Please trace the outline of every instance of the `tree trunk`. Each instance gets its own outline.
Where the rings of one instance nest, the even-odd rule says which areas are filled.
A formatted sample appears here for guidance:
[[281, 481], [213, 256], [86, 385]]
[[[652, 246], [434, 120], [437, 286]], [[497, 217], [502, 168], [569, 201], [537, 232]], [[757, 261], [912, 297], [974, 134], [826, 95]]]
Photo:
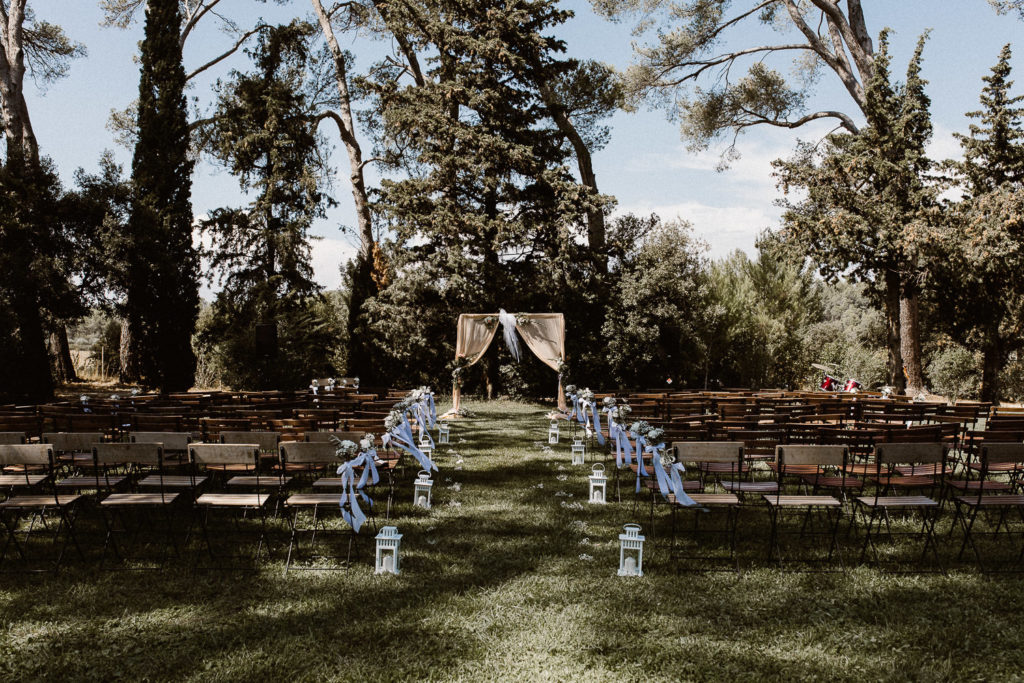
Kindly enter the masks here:
[[887, 333], [887, 347], [888, 351], [887, 364], [887, 381], [893, 388], [894, 393], [904, 393], [906, 385], [903, 369], [900, 335], [900, 288], [899, 275], [893, 271], [888, 271], [885, 276], [885, 299], [884, 303]]
[[982, 347], [983, 357], [983, 368], [980, 399], [995, 404], [1001, 401], [1001, 389], [1000, 374], [1006, 361], [1006, 354], [1002, 340], [998, 332], [998, 324], [986, 329]]
[[119, 350], [119, 381], [123, 383], [140, 383], [141, 375], [139, 371], [137, 342], [133, 333], [132, 326], [128, 320], [122, 320]]
[[921, 354], [919, 311], [919, 294], [915, 291], [907, 293], [900, 298], [900, 341], [901, 355], [907, 378], [907, 393], [914, 396], [926, 390], [924, 381]]
[[67, 383], [79, 381], [70, 352], [66, 326], [58, 322], [51, 329], [49, 335], [49, 350], [53, 371], [54, 380], [58, 383]]
[[339, 98], [339, 111], [330, 117], [335, 121], [349, 158], [351, 184], [360, 244], [355, 263], [350, 273], [352, 279], [348, 302], [349, 322], [349, 335], [348, 374], [356, 374], [372, 382], [376, 377], [366, 336], [358, 332], [363, 303], [376, 293], [372, 277], [374, 240], [370, 207], [364, 176], [364, 164], [360, 145], [356, 136], [347, 77], [347, 58], [336, 39], [330, 17], [319, 0], [310, 0], [322, 32], [330, 50], [335, 68], [335, 85]]

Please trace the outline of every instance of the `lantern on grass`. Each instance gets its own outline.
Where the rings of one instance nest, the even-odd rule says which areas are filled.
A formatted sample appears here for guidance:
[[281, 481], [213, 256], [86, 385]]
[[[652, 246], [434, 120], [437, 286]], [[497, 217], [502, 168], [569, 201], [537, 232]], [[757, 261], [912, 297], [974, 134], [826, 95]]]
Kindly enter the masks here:
[[375, 538], [376, 543], [375, 566], [375, 574], [388, 573], [399, 574], [400, 564], [400, 546], [402, 535], [397, 533], [397, 528], [393, 526], [384, 526]]
[[438, 422], [438, 435], [437, 444], [450, 444], [450, 425], [445, 422]]
[[417, 478], [414, 482], [414, 506], [421, 507], [427, 509], [431, 509], [431, 494], [433, 482], [430, 478], [430, 472], [423, 470], [418, 473]]
[[552, 420], [549, 427], [548, 436], [548, 444], [557, 444], [559, 441], [559, 425], [557, 420]]
[[607, 496], [607, 477], [605, 473], [603, 464], [597, 463], [592, 468], [592, 473], [589, 477], [589, 502], [593, 504], [605, 504]]
[[625, 533], [619, 535], [620, 545], [620, 562], [618, 576], [643, 576], [642, 568], [643, 558], [643, 546], [645, 537], [639, 534], [640, 526], [636, 524], [628, 524], [623, 526]]
[[581, 438], [577, 437], [574, 440], [571, 446], [571, 464], [576, 465], [583, 465], [585, 462], [585, 444]]

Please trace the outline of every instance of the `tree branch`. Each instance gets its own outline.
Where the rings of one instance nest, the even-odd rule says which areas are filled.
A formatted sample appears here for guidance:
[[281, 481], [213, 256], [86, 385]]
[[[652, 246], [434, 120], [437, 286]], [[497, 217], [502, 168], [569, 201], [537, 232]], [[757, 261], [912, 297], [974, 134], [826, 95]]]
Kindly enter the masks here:
[[221, 1], [219, 0], [212, 0], [208, 3], [201, 1], [197, 7], [197, 11], [188, 19], [182, 28], [179, 40], [181, 48], [183, 49], [188, 36], [200, 19], [216, 5]]
[[197, 68], [186, 76], [186, 81], [190, 80], [199, 74], [208, 69], [234, 54], [251, 36], [270, 26], [261, 23], [241, 36], [232, 47], [220, 55]]

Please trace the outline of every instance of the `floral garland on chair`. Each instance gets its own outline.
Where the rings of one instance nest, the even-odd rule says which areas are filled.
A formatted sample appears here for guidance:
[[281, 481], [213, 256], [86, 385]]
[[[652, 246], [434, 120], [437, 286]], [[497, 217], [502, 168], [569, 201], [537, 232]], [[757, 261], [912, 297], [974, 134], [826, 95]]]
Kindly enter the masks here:
[[[342, 461], [336, 472], [341, 478], [343, 492], [339, 503], [344, 521], [358, 534], [367, 516], [362, 510], [359, 504], [360, 499], [372, 509], [374, 501], [363, 491], [367, 484], [374, 485], [380, 481], [377, 465], [382, 463], [373, 447], [374, 439], [373, 434], [366, 434], [358, 445], [350, 440], [341, 440], [331, 437], [336, 447], [335, 455]], [[362, 473], [356, 473], [360, 468]]]

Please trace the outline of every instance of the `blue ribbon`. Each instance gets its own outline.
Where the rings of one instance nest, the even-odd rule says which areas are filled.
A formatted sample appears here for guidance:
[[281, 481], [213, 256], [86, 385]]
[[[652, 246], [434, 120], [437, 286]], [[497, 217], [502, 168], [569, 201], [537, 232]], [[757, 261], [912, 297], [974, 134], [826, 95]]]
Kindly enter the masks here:
[[594, 422], [594, 427], [596, 432], [597, 440], [600, 445], [605, 445], [605, 440], [601, 430], [600, 414], [596, 408], [596, 404], [591, 403], [591, 412]]
[[643, 459], [642, 455], [646, 446], [646, 441], [642, 435], [634, 434], [634, 436], [636, 447], [636, 456], [638, 468], [635, 486], [636, 493], [639, 493], [641, 485], [641, 479], [650, 476], [644, 467]]
[[[378, 484], [379, 478], [375, 463], [376, 450], [371, 450], [361, 454], [352, 460], [342, 464], [337, 471], [341, 478], [343, 493], [339, 502], [343, 518], [357, 534], [367, 517], [358, 504], [360, 498], [372, 508], [374, 502], [362, 490], [367, 483], [368, 479], [372, 478], [371, 484]], [[364, 468], [357, 482], [355, 470], [360, 467]]]
[[645, 452], [651, 453], [654, 468], [660, 492], [664, 498], [668, 498], [669, 493], [674, 494], [677, 502], [682, 505], [689, 507], [695, 506], [696, 502], [685, 492], [681, 475], [686, 471], [682, 463], [673, 463], [667, 473], [661, 460], [661, 452], [665, 447], [664, 442], [657, 445], [646, 447]]
[[419, 463], [422, 469], [429, 471], [437, 471], [437, 466], [421, 451], [417, 447], [414, 440], [408, 420], [407, 416], [403, 416], [403, 422], [392, 429], [388, 434], [390, 438], [396, 445], [412, 455]]

